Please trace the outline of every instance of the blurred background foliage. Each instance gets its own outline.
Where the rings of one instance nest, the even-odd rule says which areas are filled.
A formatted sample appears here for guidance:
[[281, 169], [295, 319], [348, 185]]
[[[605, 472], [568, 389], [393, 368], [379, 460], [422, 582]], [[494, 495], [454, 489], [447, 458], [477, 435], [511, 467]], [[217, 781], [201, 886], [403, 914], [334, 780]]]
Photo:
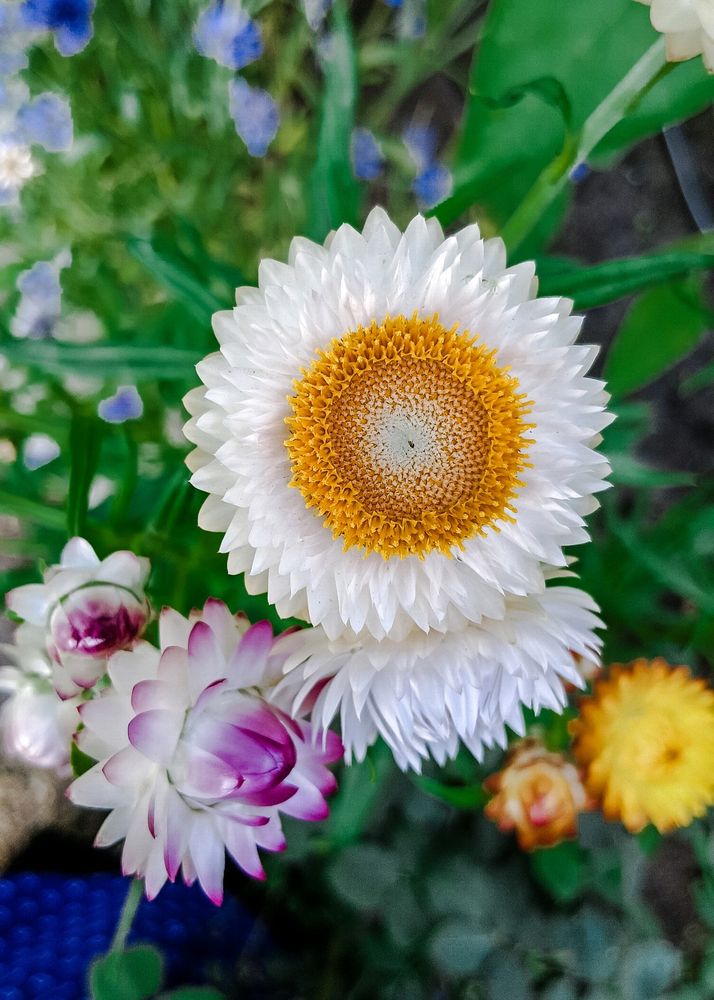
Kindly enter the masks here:
[[[569, 295], [587, 315], [584, 338], [608, 347], [601, 360], [618, 417], [602, 444], [613, 465], [612, 487], [590, 524], [594, 542], [577, 553], [582, 585], [599, 601], [607, 627], [605, 661], [661, 656], [709, 677], [714, 639], [714, 388], [708, 272], [714, 262], [714, 233], [697, 231], [690, 187], [677, 181], [694, 171], [713, 205], [711, 106], [714, 84], [698, 59], [673, 68], [594, 149], [589, 169], [573, 161], [585, 124], [615, 85], [656, 40], [645, 8], [628, 0], [490, 0], [434, 0], [336, 2], [322, 36], [312, 32], [298, 3], [257, 0], [245, 5], [263, 28], [264, 56], [244, 70], [247, 80], [269, 90], [280, 109], [281, 125], [266, 157], [249, 156], [228, 112], [227, 85], [233, 73], [196, 53], [191, 32], [202, 5], [192, 0], [98, 0], [91, 44], [67, 60], [48, 42], [34, 47], [25, 77], [32, 90], [64, 93], [71, 102], [76, 138], [70, 153], [45, 157], [42, 173], [23, 188], [20, 213], [0, 210], [0, 507], [3, 529], [2, 590], [36, 579], [38, 563], [54, 561], [68, 533], [83, 532], [102, 554], [124, 546], [152, 558], [151, 599], [187, 611], [211, 594], [284, 628], [262, 597], [248, 597], [240, 579], [227, 577], [216, 537], [197, 530], [200, 498], [186, 482], [181, 397], [195, 383], [194, 362], [215, 348], [210, 313], [230, 305], [236, 285], [254, 283], [262, 256], [284, 258], [293, 234], [321, 239], [341, 221], [359, 223], [372, 203], [383, 203], [401, 225], [414, 215], [416, 167], [402, 136], [412, 126], [431, 129], [436, 160], [451, 171], [452, 191], [431, 210], [447, 225], [477, 219], [488, 236], [505, 227], [512, 261], [536, 255], [543, 294]], [[499, 753], [478, 764], [464, 753], [444, 769], [405, 778], [378, 745], [365, 763], [344, 771], [329, 821], [318, 827], [289, 823], [287, 855], [269, 859], [266, 887], [232, 872], [229, 885], [265, 924], [276, 946], [271, 956], [239, 955], [234, 981], [221, 984], [229, 995], [416, 998], [453, 996], [470, 1000], [706, 1000], [714, 995], [714, 837], [708, 820], [665, 840], [648, 830], [636, 838], [593, 814], [582, 817], [578, 841], [525, 856], [482, 815], [482, 780], [502, 762]], [[8, 332], [18, 304], [17, 276], [68, 247], [74, 260], [62, 273], [63, 321], [71, 331], [81, 309], [95, 313], [103, 335], [85, 344], [75, 338], [17, 339]], [[386, 160], [374, 180], [358, 180], [349, 154], [354, 126], [372, 129]], [[524, 233], [508, 221], [543, 171], [551, 169], [554, 189], [547, 211]], [[125, 384], [138, 387], [143, 415], [116, 425], [100, 420], [96, 404]], [[58, 456], [38, 469], [24, 459], [28, 438], [46, 434], [60, 445]], [[568, 745], [564, 720], [544, 712], [532, 725], [553, 749]], [[685, 151], [672, 158], [660, 130], [695, 115], [697, 120], [676, 130]]]

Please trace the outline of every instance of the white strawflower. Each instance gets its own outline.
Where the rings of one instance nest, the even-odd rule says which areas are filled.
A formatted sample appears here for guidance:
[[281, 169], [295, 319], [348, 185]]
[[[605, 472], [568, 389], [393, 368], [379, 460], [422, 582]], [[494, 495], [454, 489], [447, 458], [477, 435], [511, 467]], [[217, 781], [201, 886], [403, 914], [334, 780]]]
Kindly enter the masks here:
[[60, 563], [46, 569], [43, 584], [30, 584], [16, 588], [6, 595], [7, 607], [23, 620], [44, 630], [47, 649], [52, 659], [52, 674], [56, 690], [62, 698], [72, 697], [83, 689], [92, 687], [105, 671], [107, 659], [113, 652], [130, 647], [143, 630], [148, 619], [149, 609], [143, 590], [149, 571], [149, 561], [128, 551], [117, 551], [100, 561], [91, 545], [83, 538], [75, 537], [68, 542], [62, 551]]
[[13, 663], [0, 668], [0, 692], [6, 696], [0, 707], [0, 737], [4, 751], [10, 756], [19, 758], [36, 767], [54, 769], [62, 778], [70, 775], [69, 758], [71, 738], [80, 721], [77, 711], [78, 699], [61, 701], [53, 689], [51, 661], [46, 650], [44, 629], [24, 623], [15, 630], [14, 644], [0, 644], [1, 661]]
[[524, 735], [523, 707], [561, 711], [567, 702], [563, 681], [584, 687], [573, 653], [596, 661], [601, 642], [593, 630], [602, 624], [595, 614], [596, 606], [585, 592], [568, 586], [552, 586], [539, 596], [507, 598], [505, 618], [498, 620], [487, 619], [444, 634], [433, 630], [426, 635], [416, 629], [403, 641], [375, 640], [368, 635], [344, 634], [330, 641], [321, 627], [300, 631], [285, 640], [293, 649], [286, 662], [286, 676], [276, 692], [297, 710], [305, 700], [313, 704], [311, 719], [316, 728], [326, 728], [338, 713], [346, 758], [361, 760], [379, 734], [391, 748], [399, 767], [419, 770], [422, 759], [431, 755], [439, 764], [456, 755], [460, 739], [476, 757], [481, 758], [484, 746], [507, 745], [506, 726]]
[[132, 651], [115, 653], [108, 663], [112, 686], [81, 707], [83, 727], [78, 738], [81, 747], [99, 763], [73, 783], [68, 792], [75, 804], [112, 810], [97, 835], [98, 847], [125, 840], [121, 862], [125, 873], [144, 876], [147, 896], [153, 898], [168, 879], [175, 880], [180, 868], [187, 884], [197, 879], [215, 904], [222, 900], [225, 851], [251, 876], [265, 877], [257, 849], [284, 850], [279, 812], [306, 820], [324, 819], [328, 811], [325, 798], [337, 785], [325, 765], [341, 757], [342, 747], [334, 732], [313, 740], [310, 726], [266, 702], [262, 694], [279, 679], [284, 662], [283, 639], [274, 639], [267, 621], [249, 627], [246, 618], [232, 615], [223, 603], [209, 598], [203, 610], [187, 619], [171, 609], [164, 609], [159, 620], [161, 651], [141, 640]]
[[584, 377], [597, 349], [574, 345], [582, 320], [570, 315], [571, 302], [557, 298], [537, 299], [533, 263], [507, 267], [502, 240], [482, 240], [475, 225], [445, 239], [438, 222], [417, 216], [402, 234], [382, 209], [373, 209], [361, 234], [344, 225], [321, 246], [300, 238], [292, 241], [288, 265], [269, 260], [261, 262], [258, 288], [239, 288], [236, 309], [213, 317], [220, 348], [197, 366], [203, 384], [184, 400], [192, 416], [184, 432], [197, 447], [188, 458], [194, 485], [209, 494], [199, 515], [202, 528], [223, 532], [230, 573], [245, 573], [249, 593], [265, 591], [281, 615], [306, 618], [333, 639], [347, 630], [400, 640], [416, 627], [442, 631], [505, 616], [507, 595], [539, 594], [544, 590], [543, 562], [564, 566], [563, 546], [587, 541], [583, 517], [597, 507], [593, 494], [604, 488], [608, 463], [592, 450], [608, 421], [603, 383]]
[[650, 19], [654, 28], [665, 35], [667, 57], [668, 61], [682, 61], [701, 55], [708, 72], [714, 72], [714, 0], [637, 0], [651, 7]]

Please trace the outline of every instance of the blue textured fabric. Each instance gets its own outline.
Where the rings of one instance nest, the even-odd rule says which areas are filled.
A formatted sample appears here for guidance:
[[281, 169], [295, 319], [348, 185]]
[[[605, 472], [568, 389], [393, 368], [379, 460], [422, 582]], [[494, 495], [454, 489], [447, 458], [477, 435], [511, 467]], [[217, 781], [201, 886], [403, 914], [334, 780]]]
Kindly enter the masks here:
[[[16, 873], [0, 879], [0, 1000], [84, 1000], [88, 997], [87, 978], [90, 960], [107, 951], [130, 883], [123, 877], [105, 874], [71, 877], [54, 874]], [[166, 988], [207, 982], [209, 971], [217, 967], [230, 971], [253, 929], [253, 919], [229, 897], [219, 909], [212, 905], [198, 886], [190, 888], [178, 883], [167, 885], [153, 902], [141, 901], [128, 943], [152, 943], [163, 953], [166, 971]]]

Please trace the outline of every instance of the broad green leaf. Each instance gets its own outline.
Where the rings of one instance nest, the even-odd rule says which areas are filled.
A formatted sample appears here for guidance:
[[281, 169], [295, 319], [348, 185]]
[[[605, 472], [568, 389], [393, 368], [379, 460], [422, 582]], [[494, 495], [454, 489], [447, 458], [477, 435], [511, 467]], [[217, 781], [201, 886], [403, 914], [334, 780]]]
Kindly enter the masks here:
[[146, 946], [138, 946], [124, 950], [111, 952], [94, 962], [90, 969], [90, 986], [92, 1000], [148, 1000], [159, 991], [162, 980], [162, 957], [156, 949]]
[[[562, 113], [532, 94], [510, 108], [495, 111], [488, 105], [542, 77], [544, 68], [562, 87], [571, 105], [573, 129], [579, 129], [593, 110], [599, 105], [657, 38], [645, 7], [621, 0], [573, 0], [566, 4], [533, 3], [528, 0], [493, 0], [489, 7], [481, 43], [473, 63], [464, 127], [453, 167], [454, 194], [438, 208], [436, 213], [443, 222], [450, 222], [471, 205], [477, 205], [492, 224], [499, 226], [509, 217], [547, 165], [562, 151], [564, 138]], [[627, 120], [610, 133], [598, 148], [610, 154], [706, 106], [714, 96], [714, 80], [708, 77], [700, 60], [691, 60], [675, 68], [651, 90]]]
[[574, 301], [575, 308], [583, 310], [610, 303], [623, 297], [695, 271], [714, 267], [714, 236], [705, 234], [683, 247], [679, 247], [637, 257], [617, 259], [594, 265], [585, 265], [563, 258], [541, 257], [537, 263], [540, 294], [546, 296], [555, 295], [571, 297]]
[[429, 952], [433, 961], [442, 971], [451, 976], [472, 975], [479, 971], [484, 961], [493, 950], [495, 945], [493, 935], [485, 933], [464, 921], [454, 919], [440, 925], [429, 944]]
[[104, 428], [97, 417], [76, 413], [73, 417], [70, 429], [70, 474], [67, 504], [67, 527], [70, 536], [84, 536], [89, 493], [98, 464]]
[[84, 375], [137, 382], [161, 379], [188, 382], [196, 382], [194, 367], [203, 355], [198, 351], [166, 345], [150, 345], [127, 343], [108, 343], [81, 345], [54, 342], [47, 340], [42, 342], [19, 340], [3, 345], [2, 352], [11, 364], [30, 367], [53, 376], [62, 376], [79, 371]]
[[648, 489], [665, 487], [694, 485], [697, 479], [693, 474], [684, 472], [673, 472], [663, 469], [657, 469], [645, 464], [631, 454], [606, 451], [612, 470], [609, 480], [614, 484]]
[[585, 875], [586, 854], [576, 842], [566, 841], [554, 847], [537, 849], [530, 857], [531, 870], [536, 879], [557, 902], [569, 902], [577, 897], [583, 886]]
[[320, 122], [317, 143], [317, 157], [310, 179], [310, 211], [308, 225], [308, 236], [321, 242], [330, 230], [345, 222], [357, 223], [360, 188], [353, 174], [350, 159], [350, 143], [354, 120], [357, 86], [356, 61], [350, 20], [343, 0], [337, 0], [334, 6], [332, 28], [323, 58], [324, 78], [324, 91], [320, 112]]
[[227, 303], [218, 299], [190, 269], [188, 264], [176, 254], [172, 254], [162, 247], [160, 251], [154, 243], [129, 236], [126, 240], [127, 247], [131, 254], [147, 268], [158, 282], [175, 298], [181, 301], [200, 322], [208, 322], [215, 311], [226, 307]]
[[398, 855], [394, 852], [375, 844], [356, 844], [347, 848], [337, 855], [328, 870], [328, 877], [333, 891], [342, 899], [359, 910], [378, 910], [382, 896], [394, 886], [400, 876]]
[[620, 970], [619, 983], [620, 991], [618, 995], [624, 1000], [657, 1000], [669, 986], [673, 985], [681, 970], [681, 956], [671, 944], [663, 939], [637, 942], [627, 952]]
[[614, 397], [621, 397], [637, 390], [660, 375], [694, 347], [706, 328], [708, 314], [701, 305], [697, 289], [691, 283], [671, 282], [646, 293], [634, 304], [626, 315], [607, 356], [604, 373], [610, 391]]
[[335, 847], [345, 846], [358, 840], [382, 791], [382, 786], [387, 776], [394, 771], [393, 759], [387, 746], [382, 741], [378, 741], [371, 750], [367, 759], [363, 762], [344, 768], [341, 775], [339, 789], [331, 803], [330, 815], [325, 824], [325, 837]]
[[414, 784], [424, 792], [461, 810], [472, 810], [481, 808], [489, 797], [480, 785], [460, 786], [448, 785], [426, 776], [413, 774], [411, 778]]

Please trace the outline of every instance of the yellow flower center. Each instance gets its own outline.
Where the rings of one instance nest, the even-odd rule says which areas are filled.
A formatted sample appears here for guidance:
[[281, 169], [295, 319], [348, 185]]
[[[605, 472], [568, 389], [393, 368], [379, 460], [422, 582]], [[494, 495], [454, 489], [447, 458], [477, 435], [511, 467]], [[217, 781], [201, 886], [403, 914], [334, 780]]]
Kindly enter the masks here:
[[414, 314], [410, 320], [402, 315], [352, 331], [331, 343], [295, 383], [295, 395], [289, 398], [293, 413], [286, 421], [292, 433], [286, 444], [292, 463], [292, 486], [299, 488], [308, 507], [316, 508], [336, 538], [342, 538], [346, 549], [352, 546], [387, 557], [419, 555], [435, 550], [448, 554], [470, 537], [513, 517], [512, 502], [524, 467], [528, 425], [523, 419], [531, 404], [518, 392], [518, 381], [495, 363], [494, 355], [469, 334], [441, 326], [436, 316], [423, 319]]

